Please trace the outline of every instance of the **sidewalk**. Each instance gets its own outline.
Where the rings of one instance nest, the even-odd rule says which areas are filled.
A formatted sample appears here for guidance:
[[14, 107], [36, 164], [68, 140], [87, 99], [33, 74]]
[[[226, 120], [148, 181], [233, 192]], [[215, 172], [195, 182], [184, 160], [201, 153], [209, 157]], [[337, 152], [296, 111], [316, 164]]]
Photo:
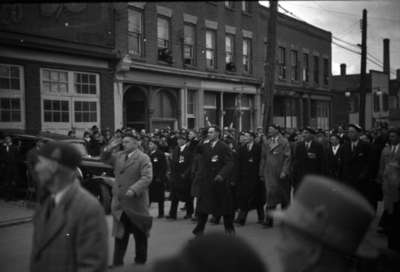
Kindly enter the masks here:
[[30, 222], [34, 213], [34, 205], [33, 205], [22, 200], [16, 201], [6, 201], [0, 198], [0, 228], [3, 227]]

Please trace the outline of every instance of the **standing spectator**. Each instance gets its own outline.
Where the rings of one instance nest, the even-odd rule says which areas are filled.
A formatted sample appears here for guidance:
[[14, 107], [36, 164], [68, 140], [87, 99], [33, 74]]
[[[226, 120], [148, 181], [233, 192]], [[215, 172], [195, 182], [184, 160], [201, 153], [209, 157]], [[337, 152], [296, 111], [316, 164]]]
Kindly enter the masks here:
[[340, 180], [342, 173], [343, 166], [344, 160], [343, 156], [344, 154], [343, 149], [344, 151], [343, 144], [340, 143], [340, 138], [336, 134], [332, 134], [330, 137], [330, 147], [327, 152], [327, 168], [326, 175], [336, 180]]
[[295, 192], [300, 184], [304, 176], [308, 174], [323, 174], [323, 169], [325, 164], [323, 160], [323, 146], [314, 140], [315, 131], [312, 128], [308, 127], [303, 130], [302, 136], [303, 140], [297, 143], [295, 149], [293, 156], [293, 185]]
[[198, 210], [198, 222], [193, 232], [196, 236], [203, 234], [207, 220], [208, 215], [211, 214], [224, 217], [224, 222], [225, 232], [232, 235], [234, 232], [233, 219], [234, 215], [232, 195], [229, 183], [229, 176], [234, 166], [231, 151], [228, 146], [219, 140], [221, 130], [216, 127], [210, 127], [208, 130], [209, 143], [204, 146], [201, 160], [203, 165], [202, 170], [199, 174], [201, 178], [200, 185], [200, 193], [197, 210]]
[[5, 193], [6, 200], [14, 200], [15, 196], [15, 192], [19, 175], [17, 165], [19, 154], [18, 147], [13, 144], [11, 136], [7, 135], [4, 140], [0, 147], [0, 174], [2, 182], [1, 187], [1, 191]]
[[49, 192], [42, 204], [38, 207], [33, 220], [34, 229], [30, 268], [31, 272], [72, 271], [106, 271], [108, 258], [108, 234], [104, 211], [98, 200], [80, 186], [75, 169], [80, 165], [81, 159], [80, 152], [71, 145], [58, 142], [51, 142], [42, 146], [38, 153], [38, 161], [35, 166], [41, 190]]
[[107, 146], [106, 146], [102, 155], [103, 160], [109, 163], [114, 167], [115, 179], [111, 210], [114, 221], [113, 235], [115, 236], [115, 242], [113, 264], [115, 266], [122, 266], [124, 257], [128, 244], [130, 233], [133, 233], [135, 240], [135, 263], [140, 264], [144, 264], [147, 260], [148, 238], [152, 224], [152, 218], [149, 212], [149, 203], [148, 188], [151, 183], [153, 177], [151, 161], [149, 157], [138, 149], [139, 145], [139, 140], [137, 136], [126, 134], [122, 139], [123, 152], [115, 150], [120, 146], [121, 140], [116, 139]]
[[345, 180], [347, 184], [351, 186], [357, 190], [373, 204], [375, 201], [371, 199], [370, 184], [370, 146], [368, 143], [364, 142], [359, 139], [360, 133], [362, 132], [362, 128], [355, 124], [350, 124], [348, 128], [348, 135], [350, 142], [345, 145], [343, 170], [341, 180]]
[[[255, 202], [255, 198], [257, 194], [258, 184], [260, 182], [259, 175], [259, 171], [261, 152], [261, 147], [254, 142], [255, 134], [250, 132], [243, 132], [243, 144], [240, 148], [238, 154], [238, 177], [236, 185], [237, 202], [239, 210], [238, 216], [235, 222], [243, 226], [246, 221], [248, 212], [251, 208], [251, 204]], [[263, 221], [263, 206], [257, 207], [258, 209], [259, 220]]]
[[191, 187], [191, 170], [194, 155], [194, 151], [189, 148], [186, 135], [180, 134], [177, 137], [178, 146], [174, 149], [172, 153], [171, 166], [171, 205], [169, 214], [167, 218], [170, 219], [177, 219], [177, 210], [179, 201], [185, 202], [186, 206], [186, 212], [185, 219], [190, 219], [193, 213], [193, 201], [190, 193]]
[[103, 139], [104, 137], [104, 144], [107, 145], [110, 143], [113, 137], [111, 130], [108, 128], [106, 128], [104, 132]]
[[150, 140], [148, 145], [149, 147], [149, 155], [152, 163], [153, 171], [153, 179], [150, 185], [149, 189], [150, 203], [154, 202], [158, 203], [158, 218], [164, 217], [164, 207], [165, 187], [167, 176], [166, 178], [167, 167], [167, 163], [165, 155], [162, 151], [158, 150], [158, 144], [155, 140]]
[[291, 155], [290, 145], [286, 138], [281, 135], [277, 126], [273, 125], [268, 127], [268, 139], [263, 143], [261, 157], [259, 173], [260, 178], [265, 182], [266, 194], [266, 213], [264, 225], [266, 227], [271, 227], [273, 224], [272, 219], [268, 213], [280, 203], [284, 209], [289, 204], [290, 198], [290, 191], [289, 174]]
[[30, 149], [26, 155], [27, 177], [28, 187], [33, 187], [35, 190], [36, 196], [35, 200], [36, 199], [40, 201], [43, 196], [43, 192], [37, 190], [42, 188], [38, 187], [39, 182], [38, 178], [38, 174], [34, 169], [35, 166], [38, 161], [38, 154], [40, 149], [44, 144], [44, 140], [40, 139], [36, 141], [35, 146], [31, 149]]

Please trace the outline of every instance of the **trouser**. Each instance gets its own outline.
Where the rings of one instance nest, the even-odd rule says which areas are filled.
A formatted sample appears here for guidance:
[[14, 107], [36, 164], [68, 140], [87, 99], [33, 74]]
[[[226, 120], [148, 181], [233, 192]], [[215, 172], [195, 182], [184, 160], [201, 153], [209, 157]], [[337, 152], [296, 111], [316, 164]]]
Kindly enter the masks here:
[[[208, 214], [198, 212], [198, 221], [196, 226], [193, 232], [195, 235], [199, 235], [203, 234], [208, 217]], [[233, 223], [234, 215], [234, 214], [223, 215], [224, 220], [224, 224], [225, 232], [228, 234], [234, 233], [235, 231]]]
[[[169, 216], [176, 218], [177, 216], [177, 212], [179, 201], [177, 197], [173, 196], [171, 200], [171, 205], [170, 209]], [[193, 200], [191, 199], [185, 202], [186, 206], [186, 213], [189, 217], [190, 216], [193, 214], [194, 207], [193, 209]]]
[[122, 238], [115, 238], [114, 256], [113, 265], [123, 265], [123, 260], [127, 249], [129, 238], [130, 233], [132, 233], [134, 237], [135, 241], [135, 251], [136, 255], [135, 260], [136, 263], [145, 263], [147, 259], [147, 255], [148, 239], [146, 233], [139, 229], [135, 224], [131, 223], [127, 215], [123, 212], [120, 219], [123, 225], [125, 230], [124, 234]]
[[164, 201], [159, 201], [157, 202], [158, 206], [158, 215], [159, 217], [162, 216], [160, 217], [164, 216]]
[[[257, 213], [258, 221], [263, 221], [265, 217], [264, 213], [264, 209], [263, 205], [259, 204], [261, 205], [257, 205], [256, 209]], [[243, 221], [243, 223], [245, 223], [247, 218], [248, 212], [248, 210], [240, 209], [240, 210], [237, 217], [237, 221]]]

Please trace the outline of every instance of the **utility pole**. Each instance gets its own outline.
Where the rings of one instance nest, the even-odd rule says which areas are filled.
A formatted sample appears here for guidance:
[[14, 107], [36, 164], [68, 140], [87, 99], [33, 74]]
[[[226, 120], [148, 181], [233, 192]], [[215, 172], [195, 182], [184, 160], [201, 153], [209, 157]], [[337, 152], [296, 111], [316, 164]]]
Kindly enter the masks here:
[[267, 45], [267, 62], [264, 68], [265, 72], [264, 94], [264, 98], [263, 105], [264, 103], [263, 126], [266, 130], [270, 124], [271, 125], [273, 121], [273, 105], [274, 95], [275, 83], [276, 43], [276, 34], [277, 14], [278, 0], [269, 0], [270, 5], [269, 9], [270, 15], [268, 22]]
[[359, 125], [361, 125], [364, 129], [366, 124], [365, 115], [366, 93], [367, 80], [366, 75], [366, 71], [367, 49], [367, 10], [363, 8], [363, 13], [361, 25], [362, 36], [361, 47], [361, 65], [360, 86], [360, 90], [359, 88], [360, 95], [360, 99], [359, 120]]

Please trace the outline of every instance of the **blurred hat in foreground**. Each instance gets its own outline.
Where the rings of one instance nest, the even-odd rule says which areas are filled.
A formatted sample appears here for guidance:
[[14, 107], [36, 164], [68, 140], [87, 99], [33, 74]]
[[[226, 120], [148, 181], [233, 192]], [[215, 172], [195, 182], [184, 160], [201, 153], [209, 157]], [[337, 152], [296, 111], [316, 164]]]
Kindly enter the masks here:
[[64, 166], [69, 168], [74, 169], [80, 165], [82, 158], [82, 156], [78, 149], [71, 144], [63, 142], [52, 141], [45, 144], [39, 149], [38, 154], [40, 156], [56, 161], [60, 164]]
[[330, 248], [347, 255], [357, 255], [356, 252], [368, 229], [375, 215], [374, 211], [370, 204], [359, 193], [348, 187], [337, 182], [324, 177], [309, 175], [304, 178], [289, 207], [283, 211], [275, 211], [271, 212], [271, 216], [275, 219], [306, 235], [310, 238]]

